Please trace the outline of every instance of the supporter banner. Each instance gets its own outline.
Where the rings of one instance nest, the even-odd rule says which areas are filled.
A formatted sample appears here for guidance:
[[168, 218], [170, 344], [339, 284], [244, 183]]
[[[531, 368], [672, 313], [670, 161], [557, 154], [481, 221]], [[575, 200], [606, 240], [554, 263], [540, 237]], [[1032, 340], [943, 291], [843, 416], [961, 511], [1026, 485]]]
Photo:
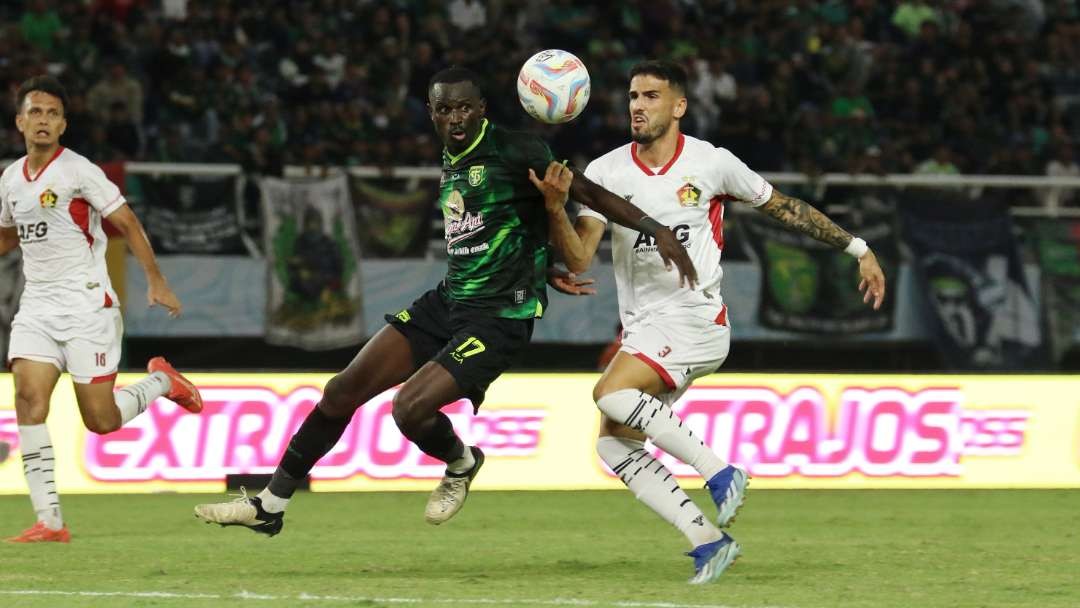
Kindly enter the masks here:
[[[703, 379], [675, 405], [689, 427], [725, 459], [748, 468], [755, 488], [983, 488], [1080, 486], [1080, 379], [1067, 376], [877, 376], [724, 374]], [[330, 375], [238, 375], [208, 374], [191, 376], [204, 393], [205, 411], [200, 415], [190, 414], [162, 399], [125, 428], [105, 436], [90, 435], [82, 427], [69, 382], [59, 383], [49, 423], [57, 458], [57, 482], [61, 492], [222, 491], [226, 473], [271, 473], [296, 428], [321, 396], [320, 388]], [[594, 454], [598, 417], [590, 396], [596, 375], [514, 374], [498, 379], [476, 417], [465, 400], [444, 409], [465, 441], [484, 448], [489, 460], [474, 486], [479, 489], [597, 489], [622, 487]], [[442, 475], [444, 465], [424, 455], [398, 432], [391, 413], [394, 391], [387, 391], [360, 409], [338, 444], [312, 471], [315, 491], [388, 490], [430, 490]], [[0, 440], [17, 448], [18, 438], [9, 374], [0, 377]], [[25, 492], [20, 460], [12, 457], [0, 466], [0, 493]], [[662, 461], [690, 488], [702, 482], [689, 467], [661, 453]], [[134, 382], [139, 376], [124, 374], [120, 383]]]
[[263, 197], [263, 238], [268, 260], [267, 291], [266, 340], [271, 343], [295, 346], [311, 350], [338, 348], [358, 343], [365, 335], [361, 304], [361, 283], [358, 265], [360, 259], [355, 221], [346, 178], [339, 177], [320, 181], [294, 182], [271, 178], [261, 180], [260, 185]]
[[430, 220], [436, 207], [438, 183], [432, 180], [421, 180], [417, 178], [379, 178], [375, 179], [352, 179], [351, 183], [356, 212], [359, 222], [359, 237], [365, 256], [397, 258], [410, 257], [425, 257], [430, 233]]
[[1007, 370], [1036, 369], [1045, 364], [1045, 352], [1035, 294], [1024, 273], [1007, 208], [984, 201], [971, 201], [943, 194], [923, 200], [909, 200], [903, 206], [907, 240], [914, 252], [925, 306], [936, 329], [934, 336], [948, 366], [955, 369]]
[[[744, 214], [738, 218], [746, 235], [744, 241], [762, 268], [758, 318], [762, 326], [774, 329], [802, 332], [845, 334], [888, 331], [892, 329], [896, 296], [888, 297], [878, 311], [863, 303], [858, 287], [859, 282], [858, 263], [854, 258], [806, 235], [795, 232], [759, 213]], [[871, 245], [888, 279], [895, 281], [899, 265], [897, 241], [892, 213], [865, 213], [857, 233]]]
[[160, 254], [178, 253], [185, 254], [240, 254], [247, 253], [242, 241], [238, 215], [237, 176], [139, 174], [127, 176], [127, 197], [145, 226], [155, 251]]
[[1034, 250], [1038, 260], [1041, 273], [1043, 310], [1046, 317], [1052, 350], [1056, 361], [1072, 345], [1076, 332], [1080, 327], [1080, 221], [1055, 218], [1016, 218], [1024, 228], [1027, 240]]

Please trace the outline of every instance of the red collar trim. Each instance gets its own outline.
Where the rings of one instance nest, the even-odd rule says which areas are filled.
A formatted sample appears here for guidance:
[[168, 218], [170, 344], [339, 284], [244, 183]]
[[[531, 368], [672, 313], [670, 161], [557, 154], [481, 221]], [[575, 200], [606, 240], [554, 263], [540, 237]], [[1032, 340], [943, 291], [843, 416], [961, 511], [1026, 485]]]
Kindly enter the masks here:
[[631, 146], [631, 155], [634, 162], [646, 175], [664, 175], [679, 158], [684, 147], [685, 139], [684, 135], [680, 132], [675, 151], [671, 159], [660, 169], [658, 173], [654, 173], [646, 164], [644, 164], [637, 154], [638, 144], [634, 141]]
[[34, 182], [40, 177], [51, 164], [65, 149], [63, 146], [58, 146], [58, 148], [54, 154], [36, 174], [33, 178], [29, 175], [28, 164], [29, 157], [28, 156], [24, 159], [23, 170], [23, 175], [27, 182]]

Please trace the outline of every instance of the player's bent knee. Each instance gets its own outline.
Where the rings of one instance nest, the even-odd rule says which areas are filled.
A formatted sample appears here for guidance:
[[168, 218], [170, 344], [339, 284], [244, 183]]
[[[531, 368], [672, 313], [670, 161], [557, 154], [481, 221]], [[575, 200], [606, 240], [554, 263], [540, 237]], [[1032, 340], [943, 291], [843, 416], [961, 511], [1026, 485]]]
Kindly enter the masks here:
[[350, 415], [361, 405], [364, 400], [362, 396], [357, 395], [358, 392], [343, 375], [339, 374], [331, 378], [324, 387], [323, 395], [319, 407], [328, 415], [335, 417]]
[[88, 419], [84, 419], [84, 424], [89, 431], [99, 435], [104, 435], [117, 430], [121, 427], [121, 421], [118, 415], [115, 419], [94, 417]]
[[416, 407], [416, 402], [411, 393], [405, 386], [394, 397], [392, 403], [392, 415], [398, 427], [403, 430], [415, 425], [419, 418], [418, 413], [420, 408]]
[[601, 379], [594, 387], [592, 394], [593, 401], [598, 404], [601, 399], [615, 390], [617, 390], [610, 384]]

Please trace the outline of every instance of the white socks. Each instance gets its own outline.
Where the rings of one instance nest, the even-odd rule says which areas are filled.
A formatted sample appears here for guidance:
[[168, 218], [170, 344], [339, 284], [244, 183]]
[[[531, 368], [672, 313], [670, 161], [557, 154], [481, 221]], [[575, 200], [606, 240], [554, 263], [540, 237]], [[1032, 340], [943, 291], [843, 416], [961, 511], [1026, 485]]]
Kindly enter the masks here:
[[122, 425], [126, 425], [129, 421], [145, 411], [148, 406], [157, 398], [163, 396], [168, 393], [171, 387], [171, 382], [167, 375], [159, 371], [153, 373], [133, 384], [125, 387], [114, 394], [115, 403], [121, 414]]
[[645, 450], [643, 442], [630, 439], [603, 435], [597, 441], [597, 450], [601, 458], [620, 478], [634, 494], [636, 498], [682, 532], [693, 547], [719, 540], [723, 535], [679, 486], [670, 471]]
[[33, 508], [37, 515], [37, 519], [45, 524], [49, 529], [58, 530], [63, 527], [63, 523], [54, 478], [54, 453], [46, 424], [18, 426], [24, 471]]
[[668, 405], [659, 399], [635, 389], [624, 389], [603, 396], [597, 402], [599, 409], [612, 421], [625, 425], [646, 434], [656, 446], [694, 468], [707, 481], [728, 465], [690, 431]]
[[264, 488], [257, 496], [261, 501], [263, 510], [269, 513], [279, 513], [285, 510], [290, 500], [289, 498], [282, 498], [275, 495], [268, 488]]
[[475, 464], [475, 458], [470, 447], [466, 445], [461, 457], [451, 462], [447, 463], [447, 471], [454, 474], [459, 475], [466, 473], [472, 469]]

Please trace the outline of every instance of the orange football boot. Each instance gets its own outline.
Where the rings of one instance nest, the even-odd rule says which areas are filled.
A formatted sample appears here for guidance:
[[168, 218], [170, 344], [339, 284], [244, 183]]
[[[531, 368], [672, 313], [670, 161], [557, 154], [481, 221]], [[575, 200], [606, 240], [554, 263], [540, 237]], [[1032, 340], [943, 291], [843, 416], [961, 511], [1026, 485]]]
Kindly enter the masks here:
[[147, 366], [148, 373], [152, 373], [160, 371], [169, 377], [171, 384], [170, 392], [165, 396], [190, 412], [195, 413], [201, 412], [203, 408], [202, 398], [196, 386], [173, 368], [164, 357], [158, 356], [149, 360]]
[[18, 536], [9, 538], [5, 541], [12, 543], [31, 543], [50, 542], [69, 543], [71, 536], [69, 530], [65, 524], [60, 530], [50, 530], [43, 522], [39, 521], [34, 525], [26, 530]]

